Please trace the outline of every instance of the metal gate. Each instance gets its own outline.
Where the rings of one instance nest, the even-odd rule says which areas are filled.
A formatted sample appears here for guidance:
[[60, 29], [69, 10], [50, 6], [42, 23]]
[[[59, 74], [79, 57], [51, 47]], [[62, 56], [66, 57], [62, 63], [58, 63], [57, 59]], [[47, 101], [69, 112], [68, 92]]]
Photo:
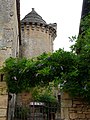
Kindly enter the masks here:
[[30, 102], [30, 104], [28, 105], [24, 105], [22, 106], [16, 105], [15, 110], [14, 120], [57, 120], [55, 119], [61, 120], [57, 118], [59, 117], [57, 116], [60, 111], [59, 110], [59, 105], [52, 105], [49, 103], [35, 102]]
[[56, 104], [41, 102], [31, 102], [27, 104], [23, 103], [25, 104], [21, 104], [16, 101], [16, 97], [13, 93], [12, 101], [8, 102], [10, 103], [8, 113], [8, 120], [60, 120], [60, 102]]

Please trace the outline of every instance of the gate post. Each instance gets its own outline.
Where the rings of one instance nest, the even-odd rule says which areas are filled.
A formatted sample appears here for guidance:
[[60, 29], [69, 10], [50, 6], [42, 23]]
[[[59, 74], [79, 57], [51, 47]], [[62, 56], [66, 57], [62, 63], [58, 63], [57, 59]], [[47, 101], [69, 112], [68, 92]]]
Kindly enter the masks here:
[[62, 92], [61, 95], [61, 120], [70, 120], [69, 115], [69, 108], [73, 107], [72, 106], [72, 100], [68, 94], [69, 93]]

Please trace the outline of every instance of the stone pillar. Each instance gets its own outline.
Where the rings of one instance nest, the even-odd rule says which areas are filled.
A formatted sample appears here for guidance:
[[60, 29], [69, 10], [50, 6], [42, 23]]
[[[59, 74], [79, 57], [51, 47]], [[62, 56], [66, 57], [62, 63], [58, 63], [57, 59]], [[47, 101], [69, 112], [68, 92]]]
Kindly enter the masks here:
[[67, 93], [62, 93], [61, 96], [61, 120], [70, 120], [69, 117], [69, 108], [73, 107], [72, 106], [72, 101]]
[[6, 83], [4, 82], [0, 82], [0, 120], [6, 120], [7, 119], [7, 115], [8, 101], [8, 97]]

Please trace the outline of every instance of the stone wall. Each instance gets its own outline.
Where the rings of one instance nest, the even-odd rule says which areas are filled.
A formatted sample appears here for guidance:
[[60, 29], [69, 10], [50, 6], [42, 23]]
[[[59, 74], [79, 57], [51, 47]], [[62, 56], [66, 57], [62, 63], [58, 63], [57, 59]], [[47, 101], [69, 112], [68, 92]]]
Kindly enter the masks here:
[[33, 95], [29, 92], [21, 92], [23, 93], [19, 93], [17, 96], [17, 104], [20, 105], [26, 105], [31, 104], [29, 103], [33, 101], [32, 96]]
[[16, 0], [0, 0], [0, 66], [2, 66], [3, 62], [9, 57], [14, 56], [12, 57], [16, 57], [17, 54], [19, 49], [18, 46], [19, 48], [18, 33], [18, 24], [17, 11], [16, 4]]
[[6, 120], [7, 116], [7, 112], [8, 102], [8, 97], [6, 83], [4, 82], [0, 82], [0, 120]]
[[80, 99], [74, 99], [70, 98], [70, 96], [66, 93], [62, 93], [61, 98], [61, 120], [90, 120], [90, 105], [87, 105], [89, 104], [85, 102]]

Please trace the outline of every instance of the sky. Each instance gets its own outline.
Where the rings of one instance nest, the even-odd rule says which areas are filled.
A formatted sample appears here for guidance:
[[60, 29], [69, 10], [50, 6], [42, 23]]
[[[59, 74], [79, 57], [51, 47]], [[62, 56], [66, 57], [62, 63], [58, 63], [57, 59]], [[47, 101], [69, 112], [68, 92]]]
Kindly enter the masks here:
[[30, 11], [31, 13], [32, 8], [34, 8], [37, 13], [48, 23], [46, 24], [53, 23], [57, 23], [57, 36], [55, 40], [54, 41], [54, 51], [59, 49], [60, 48], [64, 49], [64, 50], [68, 51], [70, 50], [69, 48], [72, 44], [69, 39], [68, 37], [71, 37], [76, 35], [77, 37], [78, 35], [79, 27], [81, 15], [82, 6], [83, 0], [21, 0], [20, 6], [21, 14], [21, 19], [25, 17], [25, 15], [27, 15]]

